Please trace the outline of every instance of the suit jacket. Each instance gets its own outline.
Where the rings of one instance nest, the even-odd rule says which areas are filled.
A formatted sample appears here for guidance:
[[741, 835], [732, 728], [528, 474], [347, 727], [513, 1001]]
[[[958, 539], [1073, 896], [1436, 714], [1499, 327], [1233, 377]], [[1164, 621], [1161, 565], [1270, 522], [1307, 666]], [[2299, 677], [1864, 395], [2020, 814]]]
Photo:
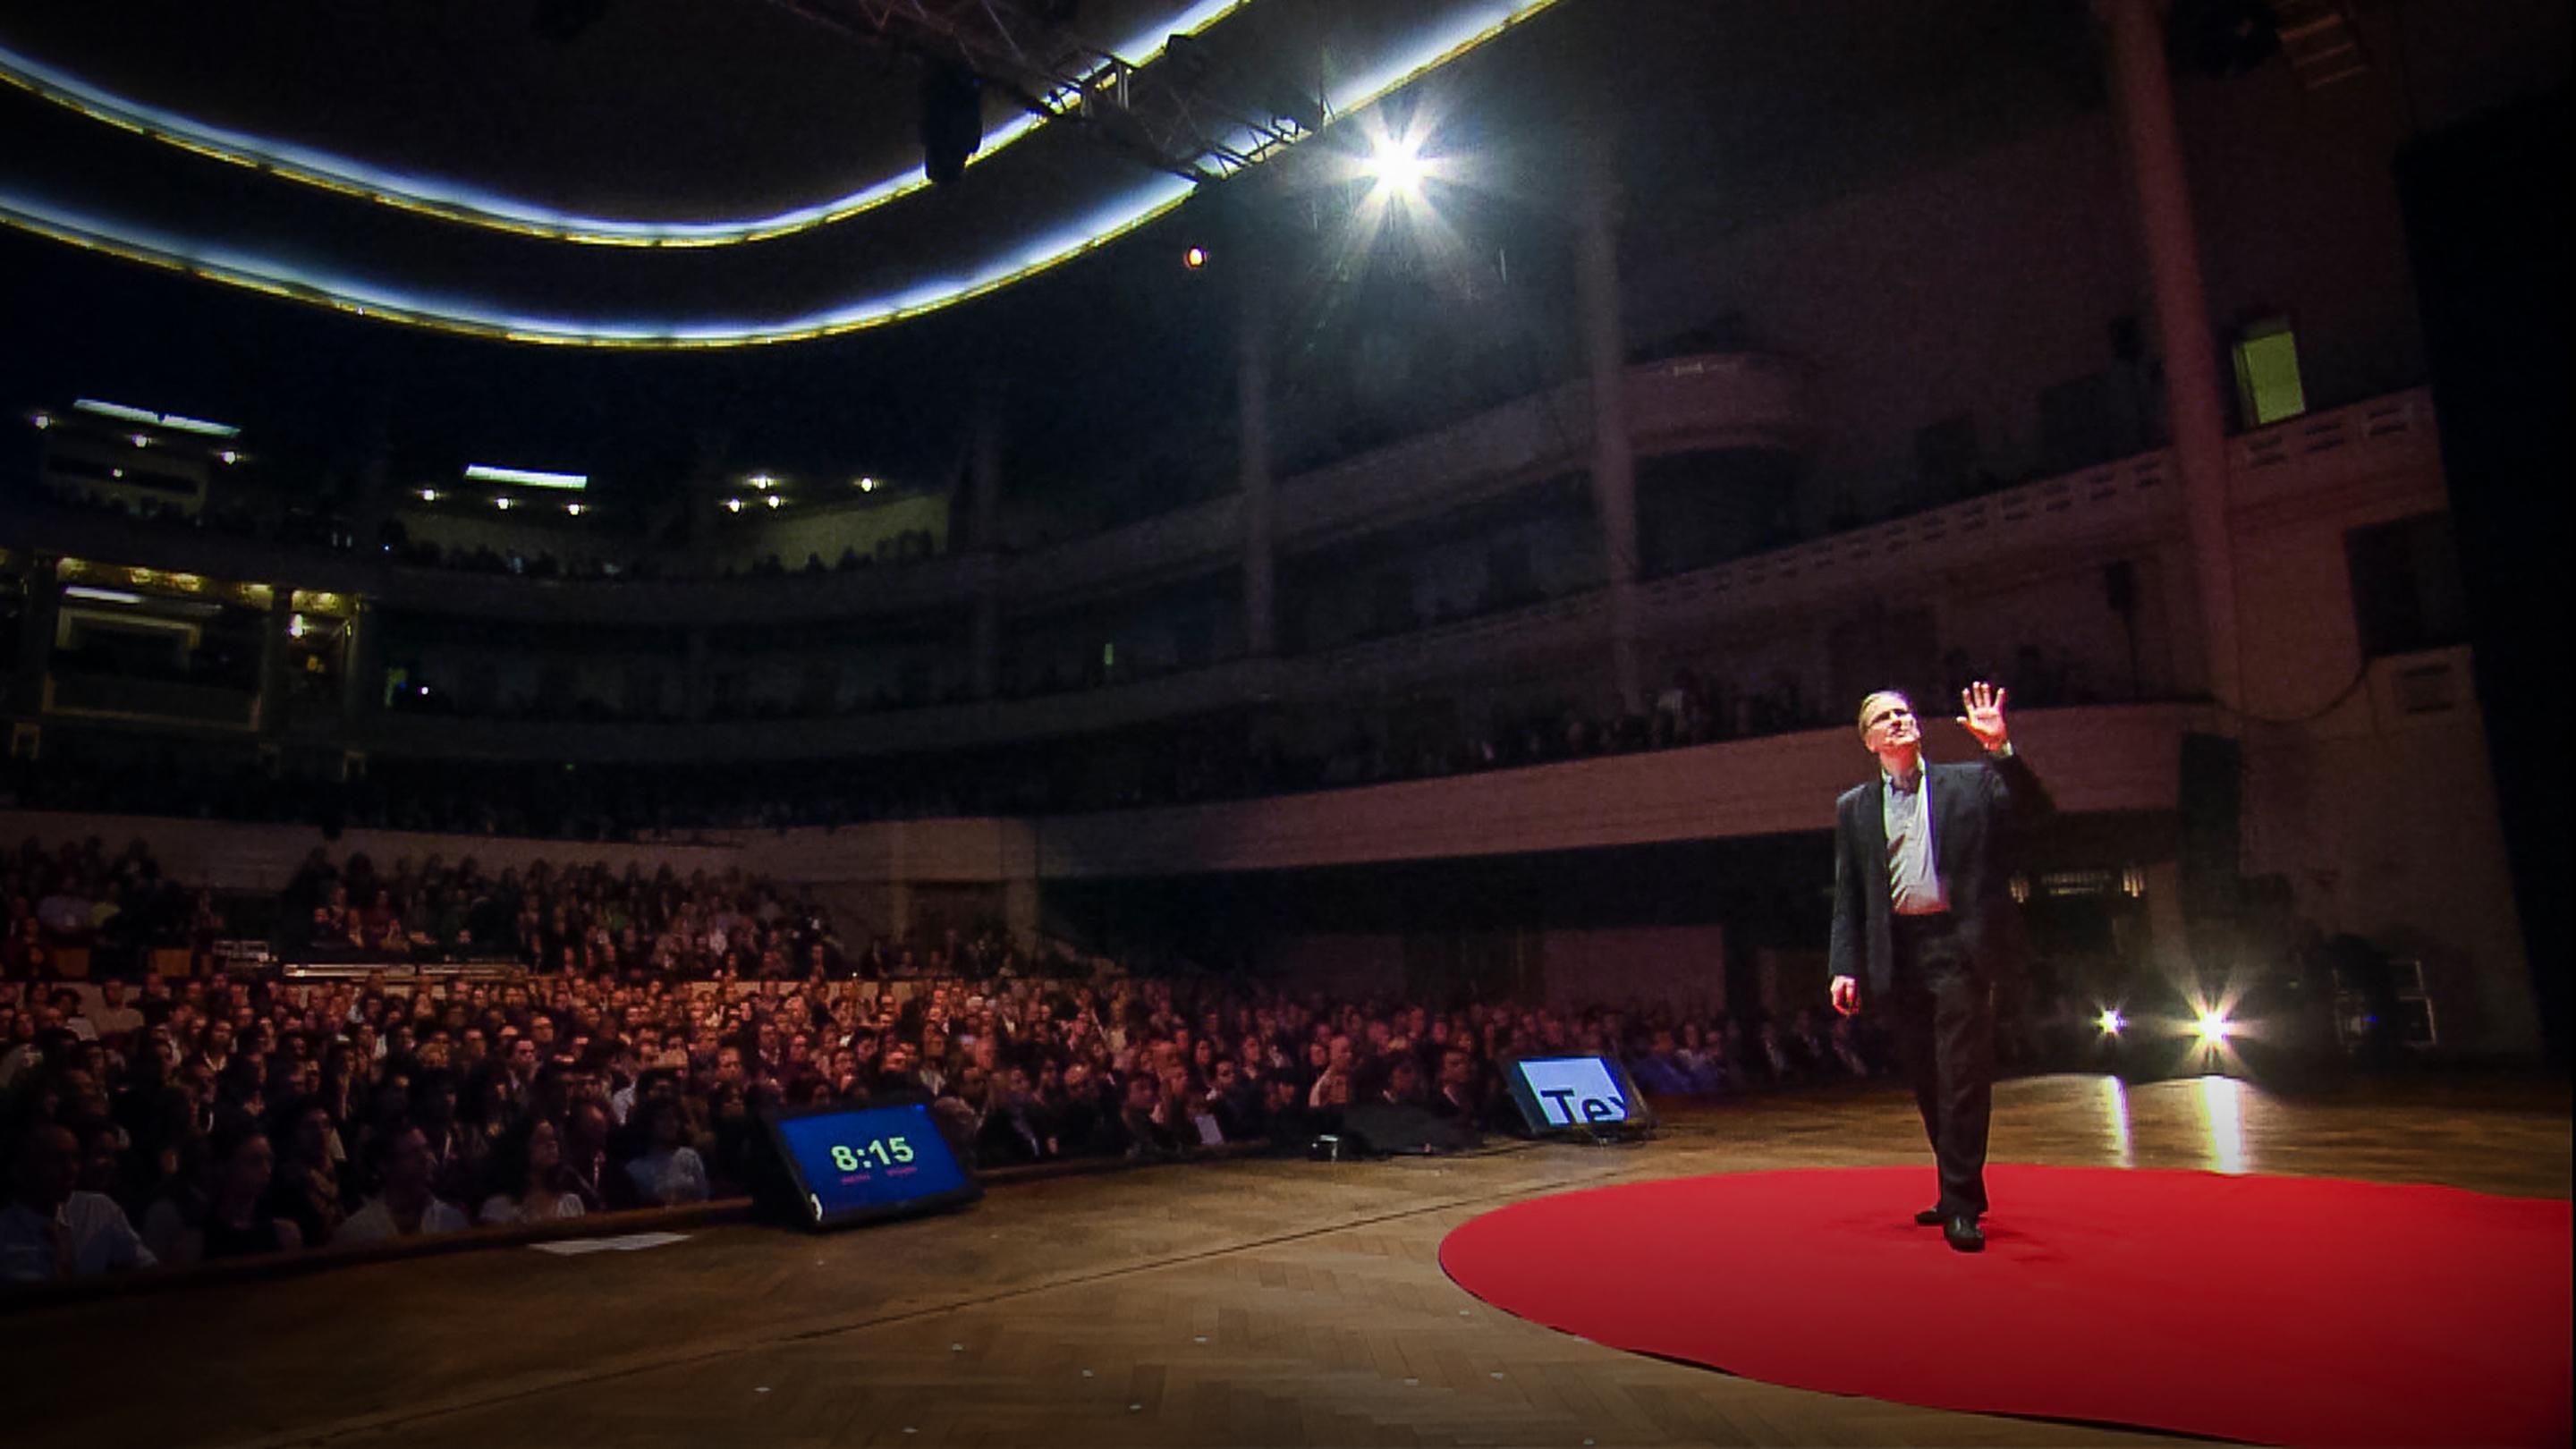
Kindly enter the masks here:
[[[2010, 845], [2027, 826], [2054, 811], [2053, 801], [2026, 760], [2017, 752], [2009, 757], [1987, 756], [1977, 763], [1925, 765], [1936, 870], [1945, 887], [1960, 938], [1974, 969], [1988, 973], [2013, 950], [2017, 937], [2008, 890]], [[1852, 976], [1874, 992], [1885, 993], [1893, 984], [1894, 963], [1890, 939], [1891, 894], [1884, 812], [1885, 780], [1876, 774], [1837, 799], [1835, 841], [1836, 875], [1829, 976]]]

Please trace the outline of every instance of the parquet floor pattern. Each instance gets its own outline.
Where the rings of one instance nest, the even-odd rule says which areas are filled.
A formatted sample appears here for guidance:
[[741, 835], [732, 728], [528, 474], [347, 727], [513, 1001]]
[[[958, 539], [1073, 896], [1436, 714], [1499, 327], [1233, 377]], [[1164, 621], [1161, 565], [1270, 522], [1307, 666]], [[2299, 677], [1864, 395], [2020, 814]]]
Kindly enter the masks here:
[[[8, 1322], [0, 1378], [11, 1444], [652, 1445], [1199, 1445], [2130, 1444], [2165, 1441], [2126, 1429], [1947, 1413], [1779, 1387], [1615, 1351], [1494, 1312], [1448, 1283], [1435, 1258], [1442, 1235], [1471, 1216], [1534, 1194], [1717, 1171], [1927, 1161], [1908, 1100], [1882, 1089], [1745, 1103], [1680, 1119], [1663, 1139], [1639, 1148], [1524, 1147], [1471, 1158], [1336, 1165], [1270, 1161], [1209, 1164], [1007, 1186], [966, 1213], [819, 1238], [750, 1225], [715, 1228], [668, 1248], [567, 1258], [513, 1249], [35, 1310]], [[2042, 1078], [1999, 1089], [1996, 1160], [2321, 1173], [2566, 1197], [2571, 1139], [2565, 1088], [2416, 1086], [2286, 1102], [2253, 1089], [2177, 1082], [2112, 1091], [2096, 1078]]]

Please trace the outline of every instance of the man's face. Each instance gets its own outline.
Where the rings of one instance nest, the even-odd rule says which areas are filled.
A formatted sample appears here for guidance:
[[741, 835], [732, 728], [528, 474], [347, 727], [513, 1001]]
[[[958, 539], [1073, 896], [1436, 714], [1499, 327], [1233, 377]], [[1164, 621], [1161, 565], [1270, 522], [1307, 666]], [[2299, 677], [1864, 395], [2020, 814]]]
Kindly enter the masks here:
[[388, 1148], [383, 1170], [385, 1188], [395, 1193], [417, 1193], [426, 1189], [434, 1163], [424, 1135], [417, 1127], [404, 1130]]
[[1864, 743], [1874, 753], [1882, 754], [1902, 750], [1920, 743], [1919, 723], [1909, 701], [1901, 694], [1884, 692], [1871, 697], [1863, 717], [1862, 728]]
[[74, 1133], [66, 1128], [44, 1124], [30, 1131], [21, 1150], [18, 1162], [20, 1193], [30, 1204], [48, 1213], [61, 1206], [72, 1190], [80, 1167], [80, 1148]]
[[90, 1132], [83, 1152], [78, 1173], [78, 1186], [83, 1190], [103, 1193], [112, 1191], [117, 1181], [120, 1166], [117, 1134], [112, 1129]]

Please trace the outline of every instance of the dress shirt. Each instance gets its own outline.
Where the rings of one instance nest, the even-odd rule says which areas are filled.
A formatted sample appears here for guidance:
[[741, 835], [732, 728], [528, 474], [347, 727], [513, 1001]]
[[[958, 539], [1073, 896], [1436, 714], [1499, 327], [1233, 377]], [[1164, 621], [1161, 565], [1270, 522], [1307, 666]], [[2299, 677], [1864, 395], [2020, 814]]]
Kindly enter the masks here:
[[1949, 909], [1946, 887], [1936, 870], [1926, 768], [1919, 760], [1910, 777], [1900, 778], [1883, 770], [1883, 822], [1887, 844], [1887, 860], [1892, 912], [1903, 917], [1943, 913]]

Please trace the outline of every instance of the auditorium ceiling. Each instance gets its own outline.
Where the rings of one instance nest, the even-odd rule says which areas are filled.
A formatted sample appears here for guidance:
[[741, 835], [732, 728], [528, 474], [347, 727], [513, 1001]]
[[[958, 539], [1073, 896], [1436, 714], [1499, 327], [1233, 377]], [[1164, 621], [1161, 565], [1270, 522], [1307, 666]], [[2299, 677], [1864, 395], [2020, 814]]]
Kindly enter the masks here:
[[710, 346], [827, 335], [903, 320], [1038, 274], [1172, 210], [1194, 191], [1170, 144], [1139, 148], [1131, 131], [1105, 122], [1039, 118], [1000, 86], [984, 87], [982, 149], [964, 178], [935, 188], [922, 179], [922, 60], [873, 38], [864, 13], [912, 11], [978, 33], [996, 12], [1026, 21], [1013, 33], [1033, 74], [1096, 75], [1105, 53], [1161, 79], [1188, 65], [1192, 99], [1218, 105], [1194, 134], [1240, 145], [1236, 118], [1273, 119], [1310, 98], [1306, 150], [1332, 141], [1332, 122], [1558, 3], [1551, 0], [1019, 0], [990, 9], [978, 0], [511, 0], [481, 5], [352, 5], [333, 0], [266, 0], [257, 8], [136, 0], [112, 6], [16, 6], [0, 18], [0, 125], [15, 139], [0, 160], [0, 219], [44, 236], [228, 283], [469, 334], [587, 345]]

